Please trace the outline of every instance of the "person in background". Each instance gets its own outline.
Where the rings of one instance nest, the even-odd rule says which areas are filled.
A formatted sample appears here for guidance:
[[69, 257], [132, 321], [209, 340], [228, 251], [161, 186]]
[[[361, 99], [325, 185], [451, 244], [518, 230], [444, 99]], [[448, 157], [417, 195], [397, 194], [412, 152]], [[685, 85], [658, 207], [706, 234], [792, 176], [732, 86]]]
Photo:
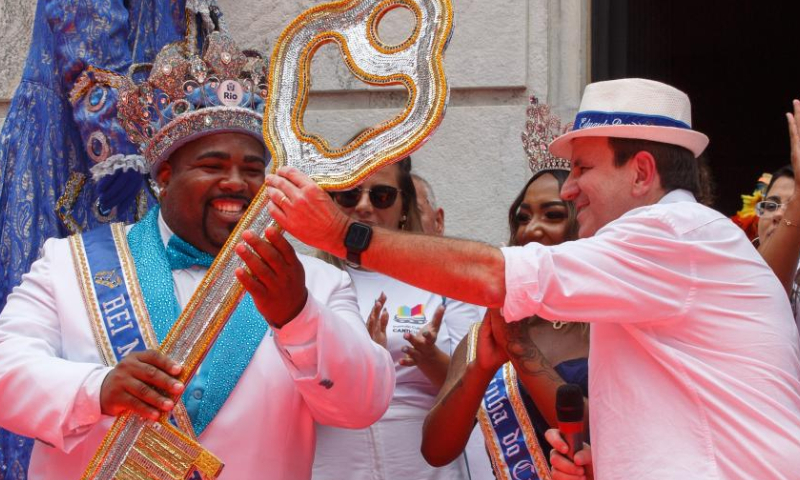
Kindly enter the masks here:
[[[579, 384], [588, 397], [588, 357], [589, 349], [588, 324], [550, 322], [534, 316], [512, 324], [494, 321], [499, 315], [488, 314], [480, 326], [476, 325], [470, 335], [459, 343], [450, 365], [447, 380], [425, 422], [423, 434], [422, 452], [428, 462], [437, 465], [448, 462], [461, 452], [477, 420], [481, 425], [497, 478], [511, 477], [523, 465], [533, 465], [540, 478], [549, 470], [547, 460], [550, 448], [544, 437], [544, 431], [556, 424], [555, 405], [556, 390], [564, 383]], [[560, 191], [570, 172], [570, 161], [552, 156], [547, 150], [547, 145], [562, 132], [558, 118], [550, 115], [549, 107], [531, 99], [523, 142], [532, 172], [532, 176], [512, 204], [508, 214], [510, 233], [509, 246], [522, 246], [534, 241], [546, 245], [557, 245], [577, 238], [578, 227], [574, 205], [560, 199]], [[530, 439], [521, 455], [506, 455], [507, 447], [500, 443], [505, 434], [519, 428], [535, 431], [536, 438]], [[526, 418], [510, 414], [514, 401], [525, 404]], [[507, 339], [505, 350], [500, 348], [498, 337]]]
[[[427, 480], [459, 480], [467, 477], [467, 466], [463, 456], [440, 468], [429, 467], [420, 454], [422, 423], [445, 379], [452, 352], [460, 340], [466, 335], [470, 325], [480, 319], [483, 313], [481, 308], [443, 297], [365, 269], [351, 259], [343, 267], [353, 280], [362, 316], [374, 341], [388, 350], [395, 362], [396, 374], [396, 389], [388, 410], [380, 420], [366, 429], [352, 430], [319, 425], [317, 429], [317, 445], [313, 474], [313, 480], [397, 480], [404, 479]], [[411, 175], [411, 159], [407, 158], [375, 172], [356, 188], [347, 191], [331, 192], [331, 196], [339, 209], [350, 217], [366, 224], [391, 230], [422, 232], [415, 187]], [[417, 268], [413, 263], [408, 268]]]
[[427, 180], [416, 174], [412, 173], [412, 178], [417, 194], [417, 201], [422, 229], [425, 234], [432, 235], [443, 235], [445, 228], [445, 213], [443, 208], [439, 207], [431, 185]]
[[800, 185], [800, 109], [800, 101], [793, 100], [793, 113], [786, 113], [790, 139], [791, 163], [775, 172], [767, 188], [764, 200], [756, 204], [756, 211], [759, 216], [758, 228], [759, 240], [759, 251], [767, 263], [771, 267], [790, 297], [795, 316], [796, 325], [800, 328], [800, 274], [797, 269], [800, 258]]
[[[439, 205], [431, 185], [426, 179], [412, 172], [412, 177], [417, 194], [417, 202], [423, 233], [430, 235], [444, 235], [445, 225], [445, 211]], [[464, 452], [470, 480], [495, 480], [489, 456], [485, 446], [485, 439], [479, 428], [472, 432]]]
[[762, 173], [756, 183], [756, 186], [752, 194], [745, 194], [741, 195], [742, 203], [742, 208], [730, 219], [744, 231], [750, 240], [756, 242], [758, 237], [758, 216], [756, 210], [756, 205], [764, 199], [764, 195], [772, 177], [771, 173]]

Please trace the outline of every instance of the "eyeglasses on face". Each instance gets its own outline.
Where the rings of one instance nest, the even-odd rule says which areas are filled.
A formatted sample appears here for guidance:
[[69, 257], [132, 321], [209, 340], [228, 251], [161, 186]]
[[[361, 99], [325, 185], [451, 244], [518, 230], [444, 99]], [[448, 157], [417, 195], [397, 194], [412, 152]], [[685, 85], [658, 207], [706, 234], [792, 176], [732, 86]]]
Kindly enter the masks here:
[[761, 201], [755, 204], [755, 208], [757, 216], [762, 217], [770, 217], [776, 213], [781, 209], [785, 209], [788, 205], [788, 203], [779, 203], [772, 201]]
[[331, 193], [334, 200], [341, 206], [345, 208], [352, 208], [356, 206], [360, 200], [363, 192], [367, 192], [369, 200], [373, 207], [380, 209], [386, 209], [392, 206], [395, 202], [401, 190], [391, 186], [385, 185], [376, 185], [369, 189], [358, 187], [350, 190], [335, 192]]

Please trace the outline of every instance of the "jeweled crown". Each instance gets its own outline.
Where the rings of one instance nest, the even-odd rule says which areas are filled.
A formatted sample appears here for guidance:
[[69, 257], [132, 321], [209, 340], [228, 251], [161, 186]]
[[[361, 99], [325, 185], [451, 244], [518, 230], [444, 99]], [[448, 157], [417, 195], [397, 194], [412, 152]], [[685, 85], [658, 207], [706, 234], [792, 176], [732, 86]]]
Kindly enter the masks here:
[[[167, 45], [159, 53], [152, 64], [138, 64], [131, 67], [121, 86], [118, 104], [118, 116], [131, 141], [139, 147], [153, 175], [164, 160], [179, 147], [192, 140], [211, 133], [234, 132], [249, 134], [262, 141], [262, 127], [264, 103], [267, 92], [267, 77], [266, 62], [258, 53], [239, 49], [225, 27], [220, 10], [213, 1], [187, 2], [187, 32], [184, 40]], [[198, 51], [198, 16], [202, 26], [204, 43], [202, 51]]]
[[556, 138], [571, 129], [571, 122], [562, 128], [561, 121], [557, 116], [551, 114], [549, 106], [539, 102], [535, 96], [531, 96], [529, 105], [526, 111], [527, 117], [525, 129], [522, 133], [522, 143], [528, 158], [530, 168], [534, 176], [543, 171], [556, 170], [570, 171], [571, 165], [569, 160], [553, 156], [549, 151], [548, 146]]

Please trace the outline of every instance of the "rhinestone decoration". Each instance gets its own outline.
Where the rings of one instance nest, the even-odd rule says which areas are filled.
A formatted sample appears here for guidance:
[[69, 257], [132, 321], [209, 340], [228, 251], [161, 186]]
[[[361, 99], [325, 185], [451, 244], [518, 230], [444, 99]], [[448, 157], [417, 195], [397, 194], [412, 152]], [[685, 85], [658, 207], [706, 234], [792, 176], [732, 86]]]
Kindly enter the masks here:
[[97, 85], [90, 90], [89, 99], [89, 111], [96, 112], [102, 109], [107, 97], [107, 88], [101, 85]]
[[571, 166], [569, 160], [553, 156], [549, 151], [549, 144], [557, 137], [570, 130], [572, 123], [567, 124], [562, 128], [560, 119], [552, 114], [548, 105], [540, 103], [534, 95], [529, 98], [529, 105], [526, 111], [527, 115], [526, 125], [521, 137], [523, 146], [528, 158], [529, 166], [534, 176], [544, 171], [555, 170], [571, 171]]
[[[372, 172], [413, 152], [431, 135], [441, 122], [448, 98], [448, 85], [444, 74], [443, 57], [453, 25], [452, 3], [448, 0], [355, 0], [322, 4], [305, 12], [286, 28], [278, 40], [270, 64], [268, 105], [265, 111], [264, 136], [273, 159], [273, 169], [286, 165], [294, 166], [310, 175], [321, 187], [332, 189], [343, 189], [355, 185]], [[304, 128], [303, 119], [311, 86], [310, 65], [314, 54], [321, 45], [330, 42], [338, 43], [347, 67], [360, 81], [377, 86], [402, 84], [408, 92], [409, 99], [403, 111], [394, 118], [368, 129], [342, 148], [332, 148], [324, 139], [309, 133]], [[392, 46], [383, 45], [377, 36], [378, 27], [385, 14], [393, 8], [405, 8], [413, 14], [416, 23], [411, 37], [400, 45]]]
[[[197, 48], [197, 27], [187, 28], [187, 39], [166, 46], [159, 52], [152, 65], [134, 65], [130, 72], [150, 71], [150, 75], [137, 83], [132, 74], [121, 78], [121, 91], [118, 104], [118, 117], [132, 143], [144, 146], [141, 152], [149, 164], [151, 172], [155, 172], [161, 162], [196, 133], [207, 130], [212, 124], [228, 131], [239, 131], [262, 139], [261, 121], [264, 108], [267, 79], [266, 63], [262, 57], [251, 51], [242, 52], [230, 36], [223, 22], [208, 21], [204, 26], [216, 30], [203, 32], [204, 44], [202, 49]], [[211, 108], [235, 108], [235, 114], [224, 116], [232, 123], [221, 126], [216, 119], [209, 118], [205, 111]], [[221, 85], [233, 86], [234, 91], [227, 96], [236, 96], [236, 102], [218, 91]], [[214, 15], [214, 6], [203, 14]], [[260, 88], [241, 88], [252, 83]]]
[[189, 63], [191, 64], [190, 71], [192, 76], [200, 83], [204, 82], [208, 73], [208, 69], [205, 63], [201, 58], [197, 56], [193, 56]]
[[88, 139], [89, 148], [87, 149], [87, 153], [95, 163], [100, 163], [106, 160], [110, 154], [111, 150], [106, 136], [102, 131], [98, 130], [91, 133]]

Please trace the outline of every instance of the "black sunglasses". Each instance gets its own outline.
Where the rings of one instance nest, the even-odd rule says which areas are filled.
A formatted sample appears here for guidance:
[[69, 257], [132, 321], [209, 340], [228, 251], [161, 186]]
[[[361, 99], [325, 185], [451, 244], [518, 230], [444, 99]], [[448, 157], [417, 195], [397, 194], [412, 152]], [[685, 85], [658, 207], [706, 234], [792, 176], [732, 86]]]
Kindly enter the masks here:
[[356, 206], [360, 200], [363, 192], [368, 192], [368, 196], [372, 206], [378, 209], [386, 209], [392, 206], [395, 202], [401, 190], [394, 187], [386, 185], [377, 185], [369, 189], [358, 187], [350, 190], [335, 192], [331, 192], [332, 198], [341, 206], [345, 208], [352, 208]]

